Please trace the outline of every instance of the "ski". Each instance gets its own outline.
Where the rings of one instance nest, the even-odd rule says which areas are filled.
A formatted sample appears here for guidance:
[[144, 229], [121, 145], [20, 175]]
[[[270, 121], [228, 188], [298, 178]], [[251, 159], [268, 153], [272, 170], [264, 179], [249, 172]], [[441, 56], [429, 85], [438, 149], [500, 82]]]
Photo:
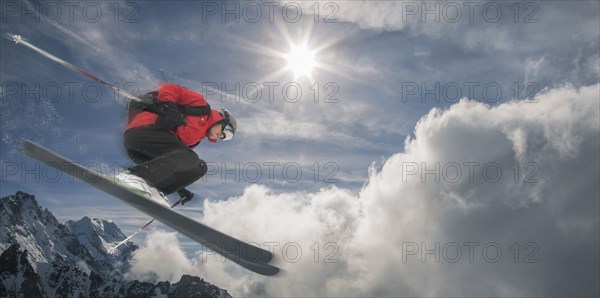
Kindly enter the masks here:
[[86, 168], [79, 164], [57, 154], [29, 140], [25, 140], [22, 145], [23, 152], [30, 157], [89, 184], [119, 199], [205, 246], [210, 249], [245, 268], [261, 275], [271, 276], [279, 273], [279, 268], [269, 264], [273, 259], [273, 254], [268, 251], [244, 242], [187, 217], [170, 208], [125, 187], [117, 183], [110, 177]]

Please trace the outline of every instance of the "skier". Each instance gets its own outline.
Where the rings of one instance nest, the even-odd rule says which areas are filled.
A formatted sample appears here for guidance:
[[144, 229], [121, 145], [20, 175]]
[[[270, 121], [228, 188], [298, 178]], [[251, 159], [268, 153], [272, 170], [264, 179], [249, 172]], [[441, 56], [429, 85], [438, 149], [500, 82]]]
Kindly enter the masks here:
[[167, 200], [165, 196], [176, 191], [181, 197], [182, 204], [190, 200], [194, 195], [185, 188], [206, 174], [208, 165], [192, 150], [205, 136], [211, 142], [215, 143], [218, 139], [225, 140], [232, 140], [237, 126], [236, 120], [230, 112], [224, 109], [213, 110], [201, 94], [175, 84], [164, 84], [157, 91], [151, 92], [141, 97], [146, 103], [131, 102], [129, 109], [128, 125], [124, 134], [124, 144], [128, 155], [137, 165], [132, 167], [118, 175], [117, 179], [146, 193], [152, 197]]

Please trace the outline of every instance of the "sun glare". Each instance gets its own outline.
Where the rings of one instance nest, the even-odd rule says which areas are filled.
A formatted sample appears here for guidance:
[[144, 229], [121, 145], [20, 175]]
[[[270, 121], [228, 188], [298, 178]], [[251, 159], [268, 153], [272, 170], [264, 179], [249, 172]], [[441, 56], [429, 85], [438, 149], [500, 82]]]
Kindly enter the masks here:
[[309, 49], [305, 46], [294, 46], [291, 50], [286, 56], [287, 62], [287, 68], [293, 72], [296, 77], [305, 76], [310, 76], [315, 64], [314, 56], [314, 52]]
[[293, 37], [285, 24], [278, 23], [273, 35], [268, 35], [274, 44], [272, 48], [268, 43], [258, 43], [252, 40], [238, 39], [239, 43], [244, 48], [261, 55], [265, 55], [271, 57], [273, 62], [273, 71], [265, 75], [261, 80], [276, 80], [293, 76], [294, 80], [310, 82], [314, 82], [315, 77], [321, 77], [327, 73], [334, 73], [341, 76], [350, 77], [351, 71], [341, 71], [345, 64], [339, 63], [331, 63], [336, 57], [336, 52], [332, 47], [347, 36], [343, 34], [338, 35], [332, 38], [327, 38], [315, 36], [311, 36], [312, 30], [312, 23], [298, 31]]

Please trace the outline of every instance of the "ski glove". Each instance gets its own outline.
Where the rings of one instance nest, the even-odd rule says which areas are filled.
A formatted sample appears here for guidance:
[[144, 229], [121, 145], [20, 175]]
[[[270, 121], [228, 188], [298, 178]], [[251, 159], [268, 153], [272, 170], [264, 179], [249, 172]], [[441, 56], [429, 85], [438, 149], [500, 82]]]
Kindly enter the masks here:
[[176, 192], [180, 195], [181, 200], [181, 204], [184, 205], [184, 204], [192, 199], [194, 195], [193, 194], [193, 193], [188, 190], [184, 188], [181, 189]]
[[164, 101], [166, 102], [157, 102], [152, 105], [152, 110], [156, 111], [157, 114], [159, 114], [159, 120], [166, 126], [170, 129], [174, 129], [178, 127], [183, 125], [187, 125], [184, 119], [183, 115], [178, 109], [177, 105], [172, 102]]

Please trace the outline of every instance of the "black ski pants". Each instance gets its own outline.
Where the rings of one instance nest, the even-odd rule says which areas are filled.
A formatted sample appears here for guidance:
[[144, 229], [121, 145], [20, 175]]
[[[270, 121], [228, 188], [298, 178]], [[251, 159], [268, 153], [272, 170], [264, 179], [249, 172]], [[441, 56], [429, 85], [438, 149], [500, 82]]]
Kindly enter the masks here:
[[128, 155], [137, 165], [129, 169], [133, 174], [145, 179], [148, 183], [164, 193], [169, 194], [179, 190], [193, 183], [206, 174], [207, 170], [207, 164], [198, 155], [175, 136], [167, 131], [150, 127], [138, 127], [126, 131], [124, 137], [124, 144]]

